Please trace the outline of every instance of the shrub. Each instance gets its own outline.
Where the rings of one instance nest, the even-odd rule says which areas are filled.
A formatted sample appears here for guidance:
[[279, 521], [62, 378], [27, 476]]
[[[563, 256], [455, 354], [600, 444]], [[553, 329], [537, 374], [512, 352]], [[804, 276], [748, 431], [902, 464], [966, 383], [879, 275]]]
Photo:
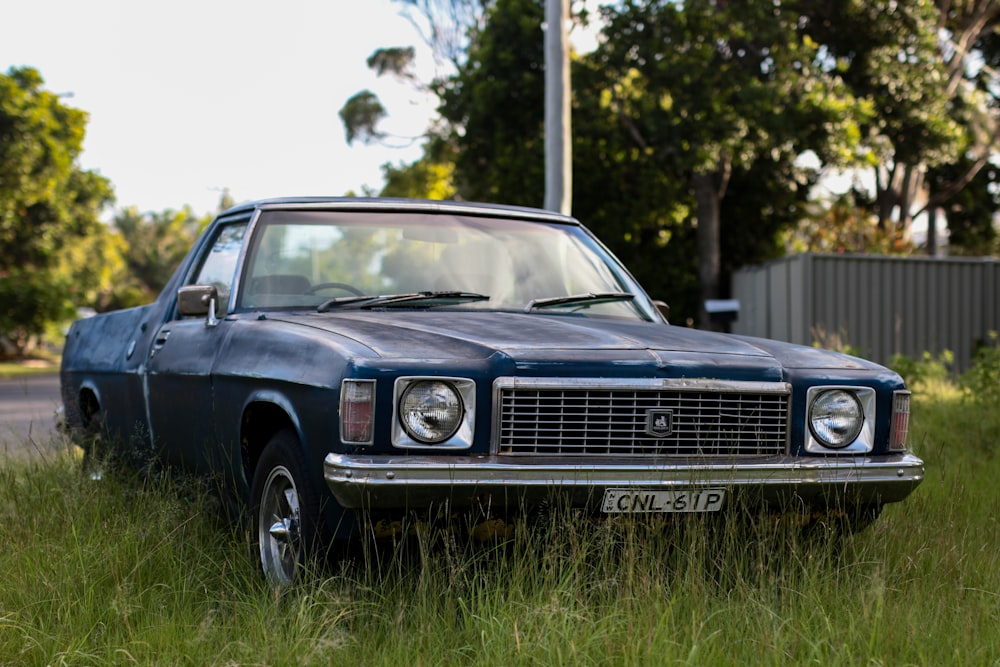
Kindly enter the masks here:
[[966, 389], [971, 400], [993, 407], [1000, 405], [1000, 342], [998, 332], [994, 331], [989, 334], [987, 343], [979, 347], [973, 359], [973, 365], [960, 378], [961, 386]]
[[925, 385], [931, 382], [948, 380], [951, 376], [951, 371], [954, 361], [954, 355], [950, 350], [945, 350], [936, 358], [928, 352], [924, 352], [921, 359], [917, 360], [903, 355], [893, 355], [889, 363], [890, 368], [902, 376], [906, 384], [911, 388], [917, 385]]

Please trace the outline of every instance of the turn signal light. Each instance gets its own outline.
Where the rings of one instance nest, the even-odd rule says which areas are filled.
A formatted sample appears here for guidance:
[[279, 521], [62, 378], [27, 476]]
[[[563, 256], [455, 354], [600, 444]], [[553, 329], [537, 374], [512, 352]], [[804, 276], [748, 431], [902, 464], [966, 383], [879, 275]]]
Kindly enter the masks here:
[[375, 380], [358, 380], [344, 379], [341, 386], [340, 407], [341, 440], [343, 444], [369, 445], [373, 443]]

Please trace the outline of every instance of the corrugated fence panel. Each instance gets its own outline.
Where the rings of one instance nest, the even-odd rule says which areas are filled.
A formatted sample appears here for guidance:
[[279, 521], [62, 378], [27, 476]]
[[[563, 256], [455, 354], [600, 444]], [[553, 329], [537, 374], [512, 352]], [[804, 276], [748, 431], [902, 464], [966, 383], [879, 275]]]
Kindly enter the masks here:
[[800, 255], [737, 271], [733, 278], [734, 298], [740, 299], [740, 315], [733, 327], [736, 333], [774, 338], [799, 343], [849, 344], [873, 360], [885, 363], [896, 353], [919, 359], [925, 351], [937, 356], [945, 349], [954, 352], [956, 371], [967, 369], [978, 345], [987, 339], [990, 331], [1000, 331], [1000, 262], [994, 259], [941, 259], [846, 255]]
[[811, 309], [807, 300], [812, 281], [810, 273], [811, 257], [807, 256], [799, 256], [798, 261], [788, 262], [789, 284], [789, 294], [790, 304], [803, 303], [805, 307], [799, 308], [792, 307], [788, 309], [789, 321], [789, 336], [787, 340], [800, 344], [810, 344], [812, 339], [811, 330]]
[[[770, 337], [770, 331], [768, 325], [770, 314], [769, 304], [771, 300], [769, 290], [769, 274], [773, 269], [769, 267], [759, 267], [755, 273], [752, 288], [751, 298], [759, 300], [757, 309], [751, 313], [754, 318], [754, 335], [764, 337]], [[741, 305], [741, 311], [739, 317], [742, 317], [742, 300]]]
[[767, 299], [762, 287], [764, 282], [760, 277], [766, 273], [766, 268], [754, 266], [743, 269], [739, 280], [734, 279], [732, 285], [733, 298], [737, 299], [741, 305], [738, 319], [745, 334], [762, 337], [767, 337], [766, 327], [761, 325], [762, 316], [767, 306]]
[[773, 306], [770, 310], [769, 315], [768, 328], [771, 333], [770, 336], [784, 340], [791, 340], [792, 333], [790, 327], [790, 314], [793, 308], [788, 289], [788, 283], [789, 263], [782, 263], [769, 273], [769, 292], [771, 296]]

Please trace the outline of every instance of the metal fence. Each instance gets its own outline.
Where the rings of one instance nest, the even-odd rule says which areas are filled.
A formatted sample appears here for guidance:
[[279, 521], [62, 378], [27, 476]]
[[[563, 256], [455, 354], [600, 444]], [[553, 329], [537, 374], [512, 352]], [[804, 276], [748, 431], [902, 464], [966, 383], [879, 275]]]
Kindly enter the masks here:
[[908, 258], [860, 255], [802, 254], [739, 270], [733, 275], [733, 297], [740, 302], [739, 316], [732, 328], [734, 332], [804, 344], [839, 342], [860, 351], [861, 356], [886, 364], [895, 353], [919, 359], [926, 351], [936, 356], [948, 349], [954, 354], [954, 370], [961, 372], [967, 369], [975, 352], [992, 331], [1000, 331], [1000, 261], [995, 259], [933, 258]]

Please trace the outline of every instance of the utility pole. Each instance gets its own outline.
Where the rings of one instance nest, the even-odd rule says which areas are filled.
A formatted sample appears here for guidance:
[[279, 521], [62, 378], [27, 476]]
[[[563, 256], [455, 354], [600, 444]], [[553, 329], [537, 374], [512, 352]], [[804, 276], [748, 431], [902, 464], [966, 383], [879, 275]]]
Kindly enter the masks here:
[[572, 182], [570, 87], [570, 64], [568, 40], [569, 0], [546, 0], [545, 67], [545, 209], [566, 214], [571, 214]]

